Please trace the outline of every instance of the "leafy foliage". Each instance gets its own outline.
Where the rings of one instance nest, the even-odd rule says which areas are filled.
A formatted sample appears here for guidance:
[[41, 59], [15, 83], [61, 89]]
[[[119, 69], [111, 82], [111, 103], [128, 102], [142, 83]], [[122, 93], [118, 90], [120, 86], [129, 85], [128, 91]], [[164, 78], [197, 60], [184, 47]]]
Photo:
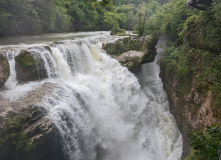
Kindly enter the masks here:
[[208, 127], [205, 133], [202, 131], [192, 131], [191, 135], [190, 133], [191, 145], [194, 150], [194, 157], [192, 154], [192, 158], [194, 159], [207, 160], [217, 160], [218, 158], [218, 150], [221, 144], [221, 129], [217, 124], [213, 124], [209, 127]]
[[[144, 30], [144, 25], [147, 20], [148, 16], [157, 10], [158, 6], [164, 2], [163, 0], [155, 0], [151, 1], [147, 0], [103, 0], [99, 1], [95, 0], [45, 0], [0, 0], [0, 36], [16, 35], [23, 34], [34, 34], [48, 32], [53, 32], [89, 30], [108, 30], [112, 29], [113, 32], [121, 32], [123, 31], [120, 29], [133, 30], [138, 23], [139, 16], [138, 11], [142, 14], [142, 30]], [[144, 13], [148, 13], [149, 15], [143, 17]], [[113, 16], [111, 21], [111, 16]]]

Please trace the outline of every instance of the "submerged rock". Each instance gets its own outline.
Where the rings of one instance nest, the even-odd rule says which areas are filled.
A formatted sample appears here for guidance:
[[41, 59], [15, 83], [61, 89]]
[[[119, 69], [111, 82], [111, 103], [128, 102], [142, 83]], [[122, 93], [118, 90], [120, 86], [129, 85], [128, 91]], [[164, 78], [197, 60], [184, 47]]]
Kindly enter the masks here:
[[126, 68], [131, 69], [145, 63], [153, 62], [155, 58], [156, 54], [155, 46], [157, 42], [157, 39], [150, 37], [152, 36], [146, 35], [148, 36], [138, 37], [134, 36], [126, 37], [119, 39], [115, 41], [104, 44], [103, 43], [102, 49], [103, 49], [114, 58], [118, 60], [122, 65], [128, 67]]
[[0, 87], [2, 87], [9, 77], [10, 73], [10, 67], [8, 62], [4, 55], [0, 53]]
[[47, 74], [47, 72], [44, 66], [44, 62], [41, 58], [37, 58], [30, 52], [26, 50], [24, 50], [16, 57], [15, 56], [16, 66], [17, 77], [18, 81], [22, 82], [29, 81], [33, 81], [43, 79], [48, 77]]

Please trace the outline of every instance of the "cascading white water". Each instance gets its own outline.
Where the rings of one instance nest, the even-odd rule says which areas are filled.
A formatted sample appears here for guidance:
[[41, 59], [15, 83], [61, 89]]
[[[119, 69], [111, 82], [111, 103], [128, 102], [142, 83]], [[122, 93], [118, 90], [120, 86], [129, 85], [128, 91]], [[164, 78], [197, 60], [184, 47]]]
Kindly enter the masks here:
[[12, 89], [16, 86], [18, 82], [16, 78], [17, 74], [16, 76], [15, 65], [15, 56], [17, 56], [18, 55], [20, 51], [19, 49], [14, 49], [16, 50], [8, 50], [6, 54], [8, 62], [9, 62], [10, 68], [10, 74], [9, 78], [5, 84], [6, 88], [11, 89]]
[[[6, 90], [1, 94], [5, 97], [13, 101], [23, 97], [31, 91], [47, 82], [55, 85], [52, 93], [45, 95], [36, 105], [43, 106], [48, 112], [48, 117], [53, 120], [60, 132], [63, 138], [63, 148], [66, 154], [67, 159], [74, 160], [176, 160], [180, 159], [182, 151], [182, 138], [178, 130], [173, 117], [169, 112], [167, 99], [157, 72], [155, 63], [149, 67], [144, 67], [142, 71], [141, 81], [142, 89], [136, 77], [124, 67], [101, 50], [101, 38], [110, 37], [106, 35], [93, 35], [92, 37], [71, 41], [64, 41], [57, 43], [53, 43], [50, 48], [53, 55], [44, 54], [47, 52], [45, 48], [30, 50], [38, 53], [44, 61], [49, 78], [44, 81], [15, 86], [10, 88], [12, 90]], [[14, 94], [13, 90], [20, 90]], [[14, 68], [11, 72], [15, 72]]]
[[[53, 59], [51, 54], [50, 51], [43, 47], [33, 47], [35, 48], [30, 48], [29, 51], [34, 55], [36, 59], [42, 59], [44, 63], [44, 66], [47, 72], [47, 74], [49, 78], [56, 77], [57, 75], [56, 64]], [[41, 70], [40, 68], [43, 66], [37, 66], [39, 67], [39, 73], [37, 74], [41, 75]]]

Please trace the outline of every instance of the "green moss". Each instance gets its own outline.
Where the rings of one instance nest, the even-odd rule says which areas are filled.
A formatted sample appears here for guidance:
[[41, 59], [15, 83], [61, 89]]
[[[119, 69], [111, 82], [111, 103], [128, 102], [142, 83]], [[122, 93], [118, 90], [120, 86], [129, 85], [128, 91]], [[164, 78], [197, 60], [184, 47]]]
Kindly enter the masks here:
[[13, 115], [9, 116], [7, 120], [6, 119], [5, 124], [3, 128], [3, 132], [2, 134], [3, 138], [0, 139], [0, 151], [1, 149], [1, 148], [6, 146], [10, 146], [11, 148], [10, 150], [22, 151], [23, 150], [27, 151], [33, 149], [37, 145], [30, 143], [31, 141], [24, 132], [26, 126], [27, 116], [24, 115], [26, 114], [21, 114], [19, 115]]
[[25, 50], [23, 50], [19, 55], [15, 57], [16, 65], [17, 77], [18, 81], [23, 81], [21, 82], [29, 81], [33, 81], [42, 79], [48, 77], [47, 72], [43, 59], [39, 58], [35, 58], [33, 54]]
[[134, 39], [136, 40], [130, 40], [129, 43], [129, 49], [131, 50], [135, 50], [140, 51], [142, 48], [142, 43], [138, 40]]
[[112, 29], [110, 34], [113, 35], [126, 34], [125, 31], [126, 30], [121, 29], [118, 27], [116, 28], [114, 28]]
[[117, 41], [115, 45], [115, 55], [118, 55], [124, 52], [125, 51], [123, 42], [121, 41]]
[[29, 68], [35, 68], [36, 64], [35, 65], [35, 60], [34, 56], [29, 52], [24, 50], [19, 54], [20, 55], [16, 57], [16, 62], [20, 64], [19, 65], [22, 69], [29, 70], [31, 69]]
[[123, 33], [118, 33], [118, 36], [129, 36], [131, 34], [126, 34], [125, 32]]
[[116, 54], [115, 53], [115, 44], [113, 43], [106, 43], [108, 44], [104, 44], [102, 48], [109, 54], [112, 55]]

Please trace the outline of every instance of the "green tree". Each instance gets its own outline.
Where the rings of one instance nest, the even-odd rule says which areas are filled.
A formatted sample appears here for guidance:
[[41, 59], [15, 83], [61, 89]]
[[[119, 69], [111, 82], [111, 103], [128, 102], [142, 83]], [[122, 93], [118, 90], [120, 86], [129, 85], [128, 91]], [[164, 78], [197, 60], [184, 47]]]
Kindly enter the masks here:
[[192, 131], [191, 135], [190, 133], [191, 145], [195, 151], [194, 152], [194, 156], [192, 156], [201, 160], [218, 160], [218, 150], [221, 145], [221, 128], [216, 124], [212, 124], [211, 126], [207, 128], [206, 132], [200, 131]]
[[115, 35], [120, 32], [122, 32], [122, 31], [119, 26], [119, 21], [122, 21], [122, 16], [121, 18], [120, 14], [112, 12], [106, 12], [104, 16], [105, 18], [105, 22], [108, 23], [111, 28], [111, 34]]

